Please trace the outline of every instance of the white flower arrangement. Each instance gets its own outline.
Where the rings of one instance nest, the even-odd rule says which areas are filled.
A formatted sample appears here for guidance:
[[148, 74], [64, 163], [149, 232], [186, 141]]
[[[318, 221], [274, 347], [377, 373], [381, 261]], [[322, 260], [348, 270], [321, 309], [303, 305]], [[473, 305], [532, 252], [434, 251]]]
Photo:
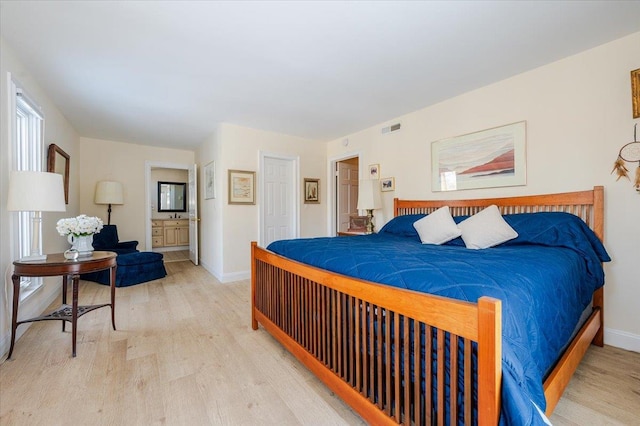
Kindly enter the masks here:
[[72, 234], [77, 237], [80, 236], [88, 236], [99, 232], [103, 227], [103, 221], [97, 217], [89, 217], [83, 214], [73, 218], [67, 218], [59, 220], [56, 225], [56, 229], [61, 236], [69, 235]]

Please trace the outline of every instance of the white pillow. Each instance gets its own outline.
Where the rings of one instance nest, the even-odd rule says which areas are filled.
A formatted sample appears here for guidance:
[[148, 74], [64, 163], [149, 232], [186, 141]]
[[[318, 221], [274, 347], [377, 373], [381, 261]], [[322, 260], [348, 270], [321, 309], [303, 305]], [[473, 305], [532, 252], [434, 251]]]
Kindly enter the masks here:
[[482, 249], [489, 248], [515, 238], [518, 236], [517, 232], [503, 219], [497, 206], [492, 205], [465, 220], [458, 224], [462, 232], [461, 236], [467, 248], [472, 249]]
[[457, 226], [451, 216], [448, 205], [438, 209], [432, 213], [416, 221], [413, 225], [418, 233], [423, 244], [432, 244], [439, 245], [451, 240], [461, 235], [461, 231]]

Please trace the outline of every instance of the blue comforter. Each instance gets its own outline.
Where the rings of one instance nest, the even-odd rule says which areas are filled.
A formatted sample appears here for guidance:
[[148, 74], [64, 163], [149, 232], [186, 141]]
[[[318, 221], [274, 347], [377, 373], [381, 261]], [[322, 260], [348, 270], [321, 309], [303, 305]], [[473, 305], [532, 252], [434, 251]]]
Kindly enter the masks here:
[[491, 249], [479, 250], [466, 249], [460, 239], [438, 246], [421, 244], [412, 224], [420, 215], [402, 216], [394, 219], [377, 234], [356, 237], [323, 238], [275, 241], [267, 249], [291, 259], [338, 273], [378, 283], [474, 302], [481, 296], [491, 296], [502, 300], [503, 318], [503, 372], [501, 424], [544, 425], [543, 417], [533, 404], [544, 412], [546, 404], [542, 383], [571, 337], [583, 311], [589, 304], [594, 291], [605, 283], [601, 262], [610, 260], [604, 248], [593, 232], [578, 217], [563, 213], [536, 213], [503, 216], [518, 233], [518, 238]]

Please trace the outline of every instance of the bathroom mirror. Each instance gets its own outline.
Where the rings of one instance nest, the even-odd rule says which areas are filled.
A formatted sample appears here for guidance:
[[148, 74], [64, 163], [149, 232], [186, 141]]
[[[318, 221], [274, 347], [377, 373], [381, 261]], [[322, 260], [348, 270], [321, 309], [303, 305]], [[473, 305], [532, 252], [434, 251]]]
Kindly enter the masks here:
[[158, 212], [186, 212], [186, 183], [168, 182], [158, 182]]

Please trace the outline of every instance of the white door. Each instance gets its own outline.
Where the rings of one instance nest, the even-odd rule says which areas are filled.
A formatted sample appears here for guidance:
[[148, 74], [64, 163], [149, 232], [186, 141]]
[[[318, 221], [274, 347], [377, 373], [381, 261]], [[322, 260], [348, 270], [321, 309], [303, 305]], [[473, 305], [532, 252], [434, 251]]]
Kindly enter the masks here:
[[188, 171], [188, 203], [189, 225], [189, 259], [196, 265], [198, 265], [198, 225], [199, 219], [197, 214], [198, 210], [197, 201], [197, 166], [194, 164]]
[[349, 228], [349, 219], [351, 215], [357, 215], [358, 183], [359, 170], [357, 164], [352, 161], [342, 161], [337, 163], [337, 227], [338, 232], [345, 231]]
[[264, 247], [276, 240], [295, 238], [296, 234], [295, 199], [294, 160], [270, 157], [264, 157], [263, 194], [263, 221], [262, 240]]

